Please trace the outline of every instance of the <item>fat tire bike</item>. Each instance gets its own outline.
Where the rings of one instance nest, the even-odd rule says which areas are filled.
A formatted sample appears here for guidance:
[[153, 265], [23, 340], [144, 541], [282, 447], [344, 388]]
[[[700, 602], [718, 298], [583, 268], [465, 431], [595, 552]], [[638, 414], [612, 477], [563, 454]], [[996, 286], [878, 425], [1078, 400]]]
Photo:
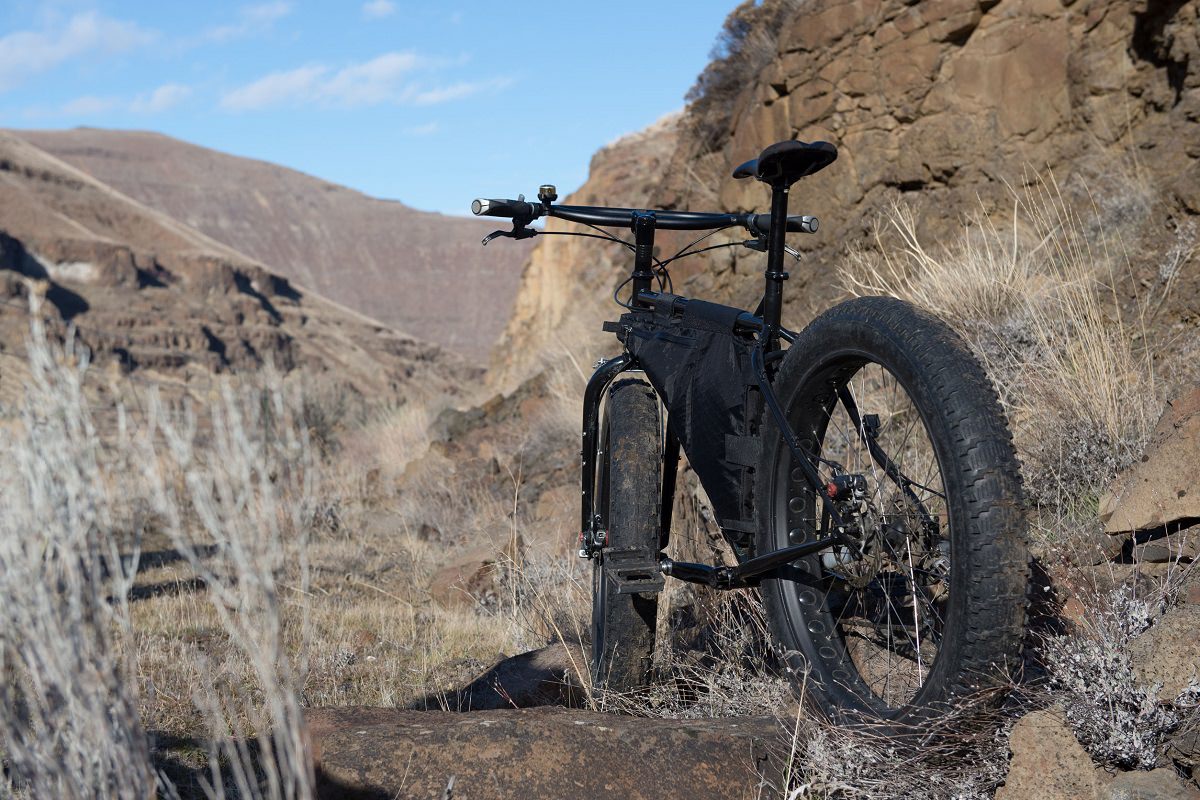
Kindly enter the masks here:
[[[997, 696], [1020, 660], [1030, 574], [1021, 479], [1010, 432], [993, 385], [960, 336], [930, 313], [891, 297], [859, 297], [832, 307], [798, 333], [781, 326], [785, 256], [798, 254], [786, 244], [786, 233], [817, 233], [817, 218], [787, 214], [792, 185], [836, 161], [837, 149], [827, 142], [784, 141], [735, 169], [733, 178], [755, 178], [771, 187], [771, 213], [717, 213], [559, 205], [554, 186], [541, 186], [537, 202], [483, 198], [471, 204], [474, 214], [511, 219], [513, 227], [487, 236], [521, 239], [549, 233], [529, 226], [541, 216], [588, 225], [590, 232], [554, 232], [616, 240], [633, 251], [632, 273], [612, 294], [626, 312], [603, 327], [621, 342], [622, 353], [599, 362], [583, 396], [580, 556], [593, 562], [592, 670], [595, 681], [617, 691], [636, 690], [652, 678], [658, 598], [667, 577], [723, 590], [755, 588], [761, 597], [775, 649], [799, 696], [829, 719], [906, 727], [930, 721], [969, 695]], [[673, 294], [668, 267], [672, 260], [735, 244], [766, 253], [765, 289], [757, 310], [749, 311]], [[714, 517], [736, 558], [734, 566], [680, 562], [666, 556], [681, 448], [710, 500]], [[655, 231], [708, 231], [666, 260], [654, 255]], [[741, 228], [747, 240], [699, 247], [715, 231]], [[628, 229], [633, 241], [622, 240], [605, 229]]]

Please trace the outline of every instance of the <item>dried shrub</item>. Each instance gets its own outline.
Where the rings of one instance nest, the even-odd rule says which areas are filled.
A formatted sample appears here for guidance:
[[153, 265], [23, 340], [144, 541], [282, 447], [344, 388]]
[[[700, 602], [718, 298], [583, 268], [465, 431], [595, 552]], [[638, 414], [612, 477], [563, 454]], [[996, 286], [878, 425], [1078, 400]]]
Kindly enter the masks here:
[[932, 800], [990, 800], [1008, 771], [1008, 740], [1013, 721], [1012, 714], [993, 720], [993, 725], [980, 725], [977, 713], [968, 710], [976, 724], [968, 727], [959, 726], [954, 714], [946, 719], [938, 735], [916, 745], [864, 729], [841, 728], [815, 722], [798, 725], [786, 800], [809, 798], [869, 798], [873, 800], [899, 800], [916, 797]]
[[1139, 455], [1161, 407], [1161, 388], [1151, 354], [1134, 343], [1142, 339], [1144, 309], [1123, 314], [1115, 287], [1124, 265], [1117, 244], [1088, 236], [1089, 226], [1074, 211], [1049, 177], [1014, 195], [1012, 217], [1003, 225], [983, 215], [969, 222], [955, 243], [936, 251], [925, 248], [918, 234], [916, 216], [910, 208], [894, 207], [889, 224], [896, 239], [877, 232], [877, 250], [852, 253], [845, 287], [854, 295], [890, 294], [931, 310], [956, 328], [985, 363], [1014, 429], [1025, 470], [1027, 492], [1036, 503], [1053, 508], [1097, 495], [1116, 473]]
[[131, 467], [128, 459], [101, 446], [82, 386], [89, 359], [70, 342], [64, 347], [50, 345], [35, 312], [29, 351], [30, 378], [19, 406], [3, 415], [17, 418], [0, 441], [0, 570], [0, 745], [9, 779], [21, 795], [51, 798], [142, 798], [154, 795], [156, 781], [147, 739], [140, 720], [132, 650], [126, 646], [131, 619], [127, 597], [138, 557], [121, 558], [116, 539], [122, 521], [109, 470]]
[[[219, 398], [208, 407], [210, 434], [202, 447], [197, 447], [194, 418], [173, 424], [152, 395], [151, 406], [158, 427], [140, 441], [148, 468], [143, 475], [155, 510], [165, 522], [166, 533], [206, 590], [208, 601], [228, 639], [230, 663], [220, 664], [198, 656], [196, 666], [204, 682], [194, 690], [192, 701], [209, 725], [210, 765], [225, 764], [224, 776], [217, 770], [205, 793], [222, 798], [229, 783], [241, 798], [308, 798], [316, 786], [306, 743], [301, 695], [306, 673], [307, 621], [302, 614], [297, 648], [286, 634], [283, 592], [291, 580], [299, 593], [308, 593], [307, 538], [313, 519], [314, 467], [303, 400], [282, 388], [279, 376], [267, 371], [262, 388], [237, 391], [225, 383]], [[222, 674], [244, 674], [249, 680], [228, 682], [219, 679]]]
[[589, 699], [596, 710], [664, 718], [709, 718], [787, 714], [795, 705], [790, 682], [774, 668], [775, 660], [761, 603], [756, 590], [729, 592], [703, 591], [691, 594], [691, 602], [675, 604], [667, 637], [661, 640], [655, 656], [656, 677], [649, 687], [628, 695], [595, 686]]
[[686, 96], [688, 102], [687, 121], [703, 149], [718, 150], [730, 128], [739, 95], [757, 80], [760, 73], [777, 55], [779, 35], [785, 23], [803, 4], [803, 0], [744, 0], [727, 17], [710, 54], [710, 61]]
[[132, 605], [142, 537], [153, 530], [164, 532], [195, 577], [181, 583], [201, 587], [217, 620], [211, 655], [179, 641], [172, 652], [183, 659], [193, 693], [188, 711], [211, 745], [202, 789], [208, 797], [305, 798], [314, 794], [311, 761], [306, 753], [300, 697], [304, 669], [285, 644], [280, 580], [285, 573], [303, 591], [307, 580], [302, 554], [311, 515], [312, 463], [299, 401], [268, 374], [263, 386], [225, 384], [220, 398], [200, 414], [173, 418], [153, 394], [143, 398], [150, 414], [143, 418], [117, 409], [115, 430], [100, 430], [94, 421], [86, 380], [88, 359], [68, 332], [66, 346], [49, 342], [35, 309], [27, 350], [31, 376], [18, 409], [0, 409], [10, 429], [0, 440], [0, 472], [13, 479], [0, 483], [0, 595], [4, 598], [0, 636], [0, 741], [10, 785], [0, 784], [0, 794], [64, 798], [178, 796], [169, 779], [159, 773], [142, 719], [157, 690], [144, 676], [145, 661], [166, 656], [142, 651]]
[[1175, 704], [1163, 704], [1158, 697], [1161, 685], [1144, 685], [1137, 679], [1130, 657], [1130, 642], [1145, 631], [1165, 612], [1169, 600], [1165, 590], [1140, 596], [1128, 585], [1113, 590], [1089, 604], [1084, 629], [1076, 634], [1047, 639], [1042, 648], [1042, 658], [1049, 677], [1048, 691], [1064, 706], [1067, 721], [1090, 754], [1100, 763], [1127, 769], [1153, 769], [1158, 761], [1160, 747], [1166, 736], [1179, 726], [1181, 718], [1176, 708], [1194, 705], [1189, 688]]

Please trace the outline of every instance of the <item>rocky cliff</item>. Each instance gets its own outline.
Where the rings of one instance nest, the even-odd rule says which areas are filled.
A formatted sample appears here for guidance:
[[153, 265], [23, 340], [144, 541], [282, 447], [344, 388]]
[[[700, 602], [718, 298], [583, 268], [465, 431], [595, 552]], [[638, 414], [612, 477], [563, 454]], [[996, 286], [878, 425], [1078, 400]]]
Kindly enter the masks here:
[[263, 266], [259, 262], [135, 201], [19, 138], [0, 132], [0, 345], [1, 377], [8, 383], [20, 376], [32, 294], [53, 330], [62, 335], [70, 325], [101, 365], [123, 372], [159, 378], [164, 386], [201, 391], [213, 374], [229, 370], [258, 369], [269, 362], [285, 373], [297, 369], [338, 382], [359, 393], [384, 398], [402, 395], [412, 388], [447, 391], [474, 372], [432, 344], [401, 335], [357, 313], [329, 301]]
[[[728, 178], [733, 167], [780, 139], [827, 140], [839, 146], [839, 161], [793, 189], [792, 213], [814, 213], [823, 221], [819, 235], [791, 237], [806, 259], [790, 269], [788, 321], [795, 327], [836, 296], [838, 256], [847, 245], [862, 246], [895, 200], [919, 204], [922, 230], [932, 238], [961, 228], [961, 217], [975, 209], [1002, 214], [1012, 206], [1011, 186], [1020, 186], [1033, 172], [1050, 170], [1070, 201], [1097, 211], [1100, 222], [1139, 235], [1170, 236], [1200, 210], [1200, 3], [1117, 0], [933, 0], [916, 4], [899, 0], [815, 0], [804, 2], [745, 3], [733, 15], [772, 22], [768, 30], [735, 25], [726, 28], [727, 56], [711, 65], [701, 85], [724, 87], [719, 97], [694, 101], [670, 133], [654, 129], [597, 155], [589, 182], [570, 202], [592, 199], [621, 204], [704, 210], [765, 210], [769, 198], [761, 184]], [[616, 309], [593, 301], [624, 277], [628, 264], [587, 239], [540, 243], [525, 270], [512, 319], [494, 363], [499, 377], [526, 373], [550, 326], [562, 325], [560, 308], [578, 308], [572, 323], [589, 332]], [[759, 255], [729, 249], [712, 258], [680, 262], [675, 281], [684, 291], [753, 308], [761, 288]], [[1195, 324], [1196, 269], [1189, 270], [1177, 285], [1170, 316]], [[1157, 268], [1132, 248], [1134, 280]], [[602, 341], [593, 333], [588, 346], [599, 355]]]
[[[495, 227], [488, 222], [417, 211], [399, 202], [382, 200], [273, 164], [229, 155], [150, 132], [79, 129], [64, 131], [19, 131], [14, 134], [148, 207], [157, 210], [326, 297], [416, 337], [441, 344], [480, 364], [508, 317], [527, 246], [481, 248], [480, 238]], [[463, 198], [464, 214], [471, 198]]]
[[[511, 378], [525, 377], [526, 368], [533, 368], [543, 352], [574, 352], [584, 343], [594, 343], [598, 322], [615, 309], [611, 297], [615, 277], [629, 271], [629, 252], [625, 248], [591, 239], [568, 236], [547, 236], [539, 238], [524, 269], [511, 317], [494, 350], [493, 381], [502, 386]], [[597, 152], [591, 161], [589, 180], [578, 191], [561, 201], [565, 204], [638, 207], [652, 205], [656, 188], [679, 141], [679, 118], [678, 114], [665, 117], [646, 130], [621, 138]], [[551, 219], [545, 227], [549, 232], [583, 230], [580, 226]], [[497, 250], [509, 246], [507, 240], [500, 240], [488, 248]]]

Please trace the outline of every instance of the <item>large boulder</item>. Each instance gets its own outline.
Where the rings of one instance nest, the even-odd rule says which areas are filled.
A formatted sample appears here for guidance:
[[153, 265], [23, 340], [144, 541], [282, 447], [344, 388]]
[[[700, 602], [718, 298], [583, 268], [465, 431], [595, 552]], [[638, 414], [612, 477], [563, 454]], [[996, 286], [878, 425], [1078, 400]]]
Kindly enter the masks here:
[[632, 800], [670, 796], [701, 800], [705, 798], [749, 798], [774, 794], [785, 760], [784, 732], [773, 718], [678, 720], [637, 718], [563, 709], [488, 711], [469, 714], [362, 708], [311, 709], [308, 721], [318, 773], [319, 797], [370, 800], [400, 797], [522, 798], [526, 797], [625, 798]]
[[1008, 775], [996, 794], [996, 800], [1075, 800], [1098, 797], [1108, 782], [1107, 774], [1097, 767], [1059, 714], [1048, 711], [1035, 711], [1022, 718], [1013, 728], [1010, 738], [1012, 758]]
[[1148, 684], [1161, 684], [1159, 698], [1170, 703], [1192, 682], [1200, 682], [1200, 638], [1196, 633], [1200, 624], [1200, 605], [1182, 604], [1173, 609], [1130, 643], [1130, 655], [1134, 670], [1141, 682]]
[[1097, 796], [1097, 800], [1200, 800], [1200, 791], [1184, 783], [1172, 768], [1160, 768], [1150, 771], [1136, 771], [1119, 774], [1106, 788], [1103, 793]]
[[1141, 460], [1117, 479], [1112, 488], [1101, 500], [1100, 513], [1107, 532], [1112, 534], [1159, 529], [1187, 520], [1200, 519], [1200, 387], [1196, 387], [1168, 404], [1152, 435]]

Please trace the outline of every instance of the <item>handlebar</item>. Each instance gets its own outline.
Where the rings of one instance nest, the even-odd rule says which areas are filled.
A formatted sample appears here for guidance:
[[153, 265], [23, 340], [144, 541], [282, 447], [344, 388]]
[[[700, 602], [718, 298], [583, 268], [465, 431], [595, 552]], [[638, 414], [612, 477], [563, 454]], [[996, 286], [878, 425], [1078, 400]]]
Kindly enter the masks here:
[[[581, 206], [555, 205], [505, 199], [475, 199], [470, 207], [474, 215], [507, 218], [524, 225], [544, 215], [575, 222], [605, 227], [633, 227], [634, 216], [641, 213], [653, 213], [655, 217], [655, 228], [670, 230], [704, 230], [731, 227], [743, 227], [756, 236], [766, 235], [770, 228], [770, 215], [749, 213], [732, 214], [677, 211], [655, 211], [645, 212], [635, 209]], [[819, 226], [818, 218], [808, 215], [796, 215], [787, 217], [787, 232], [815, 233]]]
[[501, 199], [475, 199], [471, 205], [472, 213], [477, 216], [486, 216], [501, 217], [513, 219], [527, 218], [531, 220], [541, 216], [541, 204], [536, 204], [520, 201]]

